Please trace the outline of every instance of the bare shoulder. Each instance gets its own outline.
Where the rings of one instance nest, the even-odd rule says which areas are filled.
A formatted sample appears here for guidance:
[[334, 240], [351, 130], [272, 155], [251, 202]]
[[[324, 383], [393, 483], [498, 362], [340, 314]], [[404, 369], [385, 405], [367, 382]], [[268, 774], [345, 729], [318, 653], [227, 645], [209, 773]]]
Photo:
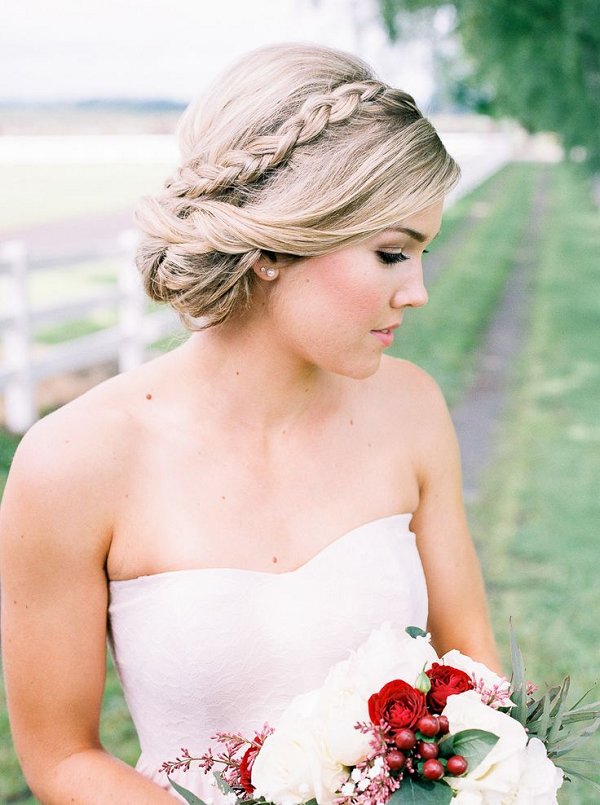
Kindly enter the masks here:
[[93, 477], [98, 479], [105, 476], [106, 472], [119, 456], [126, 456], [128, 443], [133, 436], [135, 422], [128, 408], [122, 404], [123, 396], [118, 389], [119, 384], [111, 385], [111, 381], [107, 381], [41, 419], [32, 426], [21, 441], [15, 455], [11, 471], [19, 472], [25, 470], [28, 474], [39, 477], [48, 472], [56, 482], [63, 476], [69, 476], [73, 484], [84, 483], [86, 479]]
[[390, 444], [402, 445], [403, 451], [410, 450], [418, 474], [421, 480], [441, 467], [458, 463], [458, 447], [454, 428], [443, 393], [435, 380], [424, 370], [411, 362], [386, 356], [377, 377], [376, 404]]
[[423, 369], [410, 361], [389, 356], [384, 356], [380, 370], [377, 374], [377, 382], [392, 406], [396, 407], [400, 405], [413, 411], [417, 417], [439, 416], [445, 417], [447, 413], [447, 406], [441, 390], [435, 379]]
[[18, 531], [36, 536], [37, 546], [41, 551], [60, 542], [81, 545], [87, 539], [89, 548], [99, 556], [106, 553], [111, 539], [118, 493], [127, 475], [132, 446], [136, 438], [136, 420], [127, 404], [129, 381], [114, 377], [35, 423], [22, 439], [14, 456], [2, 502], [2, 532], [5, 540]]

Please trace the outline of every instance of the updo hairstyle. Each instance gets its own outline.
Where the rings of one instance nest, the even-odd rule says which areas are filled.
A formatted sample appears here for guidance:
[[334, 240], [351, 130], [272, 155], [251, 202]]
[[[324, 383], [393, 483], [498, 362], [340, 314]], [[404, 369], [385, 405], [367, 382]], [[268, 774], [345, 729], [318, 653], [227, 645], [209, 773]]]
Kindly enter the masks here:
[[349, 54], [323, 47], [292, 44], [264, 47], [245, 56], [214, 85], [206, 97], [188, 107], [179, 128], [182, 164], [159, 195], [143, 199], [135, 215], [143, 234], [136, 258], [149, 297], [174, 306], [187, 329], [198, 330], [221, 323], [248, 305], [256, 276], [252, 268], [264, 252], [303, 257], [322, 255], [371, 236], [442, 199], [457, 180], [460, 172], [430, 123], [421, 114], [411, 96], [376, 79], [366, 64]]

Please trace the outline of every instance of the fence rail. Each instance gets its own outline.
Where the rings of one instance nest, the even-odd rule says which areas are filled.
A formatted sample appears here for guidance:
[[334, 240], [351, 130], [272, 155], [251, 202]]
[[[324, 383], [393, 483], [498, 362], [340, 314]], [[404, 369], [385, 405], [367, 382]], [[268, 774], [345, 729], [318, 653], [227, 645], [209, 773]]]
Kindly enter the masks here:
[[[142, 364], [146, 357], [148, 345], [179, 330], [178, 321], [172, 310], [163, 309], [150, 313], [146, 312], [146, 298], [133, 262], [137, 234], [129, 230], [122, 233], [112, 249], [112, 255], [119, 263], [117, 286], [108, 290], [99, 290], [80, 299], [39, 307], [32, 305], [30, 283], [33, 272], [76, 267], [84, 260], [97, 259], [100, 255], [53, 256], [47, 260], [30, 260], [24, 242], [15, 240], [0, 244], [0, 277], [7, 288], [7, 303], [0, 316], [0, 337], [2, 341], [2, 357], [0, 361], [0, 392], [4, 397], [4, 426], [13, 433], [23, 433], [38, 419], [37, 389], [39, 382], [46, 378], [91, 367], [115, 359], [121, 372]], [[40, 349], [35, 343], [34, 332], [41, 327], [71, 322], [97, 311], [116, 311], [117, 324]]]

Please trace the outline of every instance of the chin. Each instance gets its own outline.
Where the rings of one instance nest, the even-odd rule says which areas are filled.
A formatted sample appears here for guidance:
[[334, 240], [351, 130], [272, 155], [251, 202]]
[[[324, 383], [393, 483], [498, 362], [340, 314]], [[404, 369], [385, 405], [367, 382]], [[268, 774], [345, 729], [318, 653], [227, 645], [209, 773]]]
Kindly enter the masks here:
[[328, 367], [328, 370], [335, 374], [352, 379], [359, 380], [367, 379], [373, 376], [379, 370], [381, 363], [381, 354], [373, 357], [369, 360], [362, 361], [361, 363], [349, 361], [342, 365]]

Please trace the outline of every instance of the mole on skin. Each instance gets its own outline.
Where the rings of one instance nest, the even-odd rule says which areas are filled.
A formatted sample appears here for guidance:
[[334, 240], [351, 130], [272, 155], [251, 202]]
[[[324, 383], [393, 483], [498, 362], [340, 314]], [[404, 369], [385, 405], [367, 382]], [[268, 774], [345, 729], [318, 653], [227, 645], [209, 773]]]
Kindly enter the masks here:
[[272, 562], [275, 563], [279, 562], [278, 561], [277, 557], [275, 556], [272, 557]]
[[148, 393], [147, 392], [146, 397], [147, 400], [151, 400], [152, 398], [152, 394]]

